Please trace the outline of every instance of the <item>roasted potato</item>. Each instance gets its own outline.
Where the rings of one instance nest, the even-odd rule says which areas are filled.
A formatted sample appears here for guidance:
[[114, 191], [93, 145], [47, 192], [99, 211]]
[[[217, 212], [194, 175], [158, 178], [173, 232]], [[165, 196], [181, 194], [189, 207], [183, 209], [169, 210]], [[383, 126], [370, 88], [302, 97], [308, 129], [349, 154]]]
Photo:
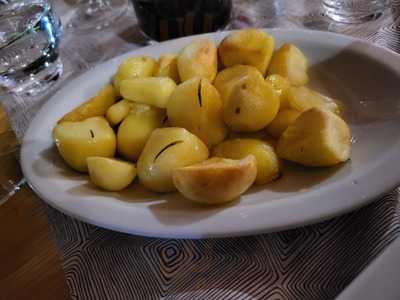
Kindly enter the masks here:
[[274, 47], [274, 38], [263, 31], [255, 29], [244, 29], [235, 32], [227, 36], [221, 43], [218, 48], [219, 57], [225, 67], [230, 67], [236, 65], [250, 65], [255, 67], [264, 75], [265, 75], [273, 53]]
[[113, 85], [119, 93], [120, 87], [120, 83], [122, 80], [140, 77], [147, 77], [151, 76], [154, 72], [156, 65], [156, 61], [154, 58], [147, 56], [137, 56], [128, 58], [122, 62], [119, 66], [117, 71], [113, 78]]
[[249, 155], [253, 155], [256, 159], [257, 163], [257, 176], [255, 182], [258, 185], [262, 185], [277, 179], [280, 175], [280, 161], [273, 147], [270, 143], [256, 139], [232, 139], [224, 141], [212, 149], [212, 156], [223, 157], [233, 159], [241, 159]]
[[95, 185], [104, 190], [109, 191], [118, 191], [122, 190], [131, 184], [136, 176], [136, 168], [134, 164], [129, 162], [124, 161], [112, 158], [98, 157], [89, 157], [86, 159], [91, 182]]
[[143, 78], [138, 78], [123, 80], [120, 84], [120, 93], [125, 99], [144, 104], [155, 106], [161, 108], [166, 108], [169, 99], [172, 93], [175, 89], [177, 85], [171, 78], [165, 77], [147, 77]]
[[228, 130], [222, 119], [222, 102], [218, 92], [212, 84], [206, 79], [197, 77], [184, 82], [177, 87], [171, 96], [167, 106], [168, 123], [172, 126], [185, 128], [203, 140], [204, 143], [209, 146], [216, 145], [224, 139], [228, 132]]
[[277, 74], [271, 74], [273, 75], [269, 75], [266, 77], [266, 81], [270, 83], [276, 92], [280, 100], [280, 110], [282, 110], [290, 108], [290, 106], [288, 100], [288, 92], [291, 85], [288, 79]]
[[350, 158], [351, 146], [350, 140], [351, 136], [349, 127], [340, 117], [330, 111], [318, 108], [313, 108], [302, 113], [284, 132], [278, 141], [277, 152], [280, 157], [307, 166], [316, 167], [331, 166], [345, 161]]
[[206, 39], [194, 41], [181, 50], [178, 56], [177, 63], [179, 75], [182, 82], [195, 77], [202, 77], [207, 79], [211, 82], [213, 81], [217, 73], [217, 50], [213, 42]]
[[250, 155], [240, 160], [234, 160], [215, 157], [200, 163], [180, 168], [174, 169], [172, 172], [173, 181], [175, 186], [187, 199], [203, 204], [211, 205], [222, 204], [235, 200], [249, 188], [253, 183], [256, 177], [257, 171], [255, 156]]
[[[61, 118], [53, 131], [53, 138], [61, 156], [69, 166], [80, 172], [89, 172], [91, 181], [98, 187], [107, 191], [118, 191], [127, 187], [138, 175], [140, 184], [153, 191], [160, 192], [180, 191], [187, 199], [207, 205], [227, 203], [236, 199], [253, 184], [263, 185], [280, 177], [283, 158], [306, 166], [317, 167], [331, 166], [350, 159], [351, 148], [349, 127], [339, 116], [344, 108], [338, 102], [307, 87], [308, 80], [308, 61], [302, 51], [293, 44], [286, 43], [274, 51], [275, 39], [262, 30], [244, 29], [232, 33], [225, 37], [218, 47], [208, 39], [193, 40], [176, 54], [161, 54], [158, 60], [142, 55], [128, 58], [120, 64], [111, 84], [106, 85], [98, 94]], [[114, 158], [116, 153], [130, 162]], [[210, 150], [213, 156], [208, 160]]]
[[73, 122], [82, 121], [89, 118], [99, 116], [104, 116], [110, 106], [114, 104], [118, 97], [118, 96], [114, 88], [111, 84], [107, 84], [100, 90], [98, 92], [95, 96], [90, 99], [66, 114], [58, 121], [58, 123], [67, 122]]
[[301, 113], [295, 110], [291, 109], [287, 109], [279, 111], [277, 115], [273, 120], [266, 128], [267, 133], [271, 135], [274, 138], [278, 139], [283, 132], [287, 129], [290, 124], [292, 124]]
[[106, 113], [106, 118], [112, 126], [114, 126], [118, 124], [128, 115], [134, 104], [132, 101], [127, 100], [123, 99], [123, 100], [117, 102], [108, 108], [107, 112]]
[[268, 125], [275, 117], [279, 110], [279, 99], [276, 93], [270, 84], [266, 82], [263, 78], [253, 77], [245, 77], [235, 83], [229, 96], [224, 104], [223, 118], [228, 127], [234, 131], [243, 132], [248, 132], [257, 131]]
[[167, 54], [160, 56], [160, 57], [156, 65], [155, 70], [153, 75], [157, 77], [168, 77], [175, 81], [178, 84], [180, 81], [177, 64], [177, 55], [171, 54]]
[[340, 114], [340, 111], [338, 106], [334, 100], [315, 91], [309, 88], [305, 87], [291, 87], [288, 91], [288, 102], [291, 108], [297, 110], [301, 112], [308, 110], [315, 107], [326, 109], [335, 113]]
[[291, 84], [297, 86], [301, 86], [307, 84], [309, 79], [308, 78], [307, 70], [308, 68], [308, 63], [307, 59], [300, 49], [292, 44], [286, 43], [274, 53], [272, 57], [269, 69], [269, 74], [277, 74], [282, 76], [288, 79]]
[[255, 81], [256, 80], [263, 80], [262, 74], [253, 66], [237, 65], [232, 67], [224, 69], [224, 70], [218, 73], [215, 79], [214, 84], [218, 91], [224, 104], [232, 91], [233, 86], [240, 80], [246, 77], [252, 77], [250, 78], [256, 77]]
[[59, 153], [66, 163], [75, 170], [81, 172], [87, 172], [87, 164], [86, 159], [91, 156], [112, 157], [114, 156], [116, 148], [116, 137], [114, 132], [107, 120], [103, 117], [93, 117], [77, 122], [70, 122], [68, 121], [60, 123], [53, 129], [53, 137]]
[[176, 189], [172, 180], [172, 170], [200, 162], [206, 160], [209, 154], [207, 146], [197, 137], [183, 128], [172, 127], [168, 128], [162, 128], [154, 130], [147, 142], [141, 154], [137, 164], [139, 180], [146, 187], [151, 190], [158, 192], [170, 192]]
[[148, 139], [153, 131], [157, 128], [161, 127], [165, 116], [165, 111], [154, 107], [147, 110], [134, 110], [123, 120], [118, 129], [117, 136], [117, 145], [118, 153], [124, 158], [135, 162], [139, 157]]

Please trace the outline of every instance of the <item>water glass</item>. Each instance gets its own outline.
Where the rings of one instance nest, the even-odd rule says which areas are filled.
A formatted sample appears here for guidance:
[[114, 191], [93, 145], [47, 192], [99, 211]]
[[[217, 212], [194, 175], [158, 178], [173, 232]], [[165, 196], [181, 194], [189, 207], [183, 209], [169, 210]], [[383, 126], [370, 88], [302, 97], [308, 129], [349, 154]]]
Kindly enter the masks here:
[[44, 0], [22, 0], [20, 1], [12, 1], [7, 4], [0, 6], [0, 87], [4, 90], [35, 95], [47, 90], [51, 84], [58, 79], [62, 72], [62, 64], [59, 57], [59, 40], [61, 32], [60, 22], [53, 12], [50, 3]]
[[0, 175], [0, 205], [8, 199], [14, 193], [18, 190], [20, 183], [22, 183], [23, 179], [18, 160], [18, 140], [14, 132], [11, 127], [4, 107], [0, 105], [0, 164], [1, 168]]
[[322, 0], [326, 15], [335, 21], [339, 22], [348, 23], [360, 23], [366, 21], [375, 19], [381, 15], [384, 10], [388, 8], [390, 4], [390, 0]]
[[222, 28], [229, 22], [232, 8], [232, 0], [132, 0], [133, 4], [139, 24], [144, 34], [153, 39], [160, 41], [179, 37], [183, 36], [215, 31]]

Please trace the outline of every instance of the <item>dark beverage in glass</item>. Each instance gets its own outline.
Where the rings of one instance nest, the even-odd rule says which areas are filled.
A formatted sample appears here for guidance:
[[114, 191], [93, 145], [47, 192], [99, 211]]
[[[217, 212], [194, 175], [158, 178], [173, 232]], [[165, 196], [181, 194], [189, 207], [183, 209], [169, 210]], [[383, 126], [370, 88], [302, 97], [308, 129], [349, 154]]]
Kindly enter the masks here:
[[225, 26], [229, 21], [232, 8], [232, 0], [132, 0], [135, 11], [141, 28], [145, 34], [154, 39], [160, 41], [179, 37], [189, 35], [215, 31]]

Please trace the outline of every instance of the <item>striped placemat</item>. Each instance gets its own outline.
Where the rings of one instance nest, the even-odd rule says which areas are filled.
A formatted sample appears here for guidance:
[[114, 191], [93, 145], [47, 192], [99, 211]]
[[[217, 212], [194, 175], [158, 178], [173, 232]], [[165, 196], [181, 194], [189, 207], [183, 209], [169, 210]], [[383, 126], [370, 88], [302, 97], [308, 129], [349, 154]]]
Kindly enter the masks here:
[[129, 235], [110, 231], [80, 222], [49, 208], [48, 215], [52, 224], [63, 260], [63, 266], [72, 299], [186, 299], [190, 300], [203, 299], [288, 299], [292, 300], [333, 299], [390, 243], [400, 234], [399, 203], [399, 189], [368, 206], [346, 215], [314, 225], [276, 233], [239, 238], [195, 240], [157, 239]]

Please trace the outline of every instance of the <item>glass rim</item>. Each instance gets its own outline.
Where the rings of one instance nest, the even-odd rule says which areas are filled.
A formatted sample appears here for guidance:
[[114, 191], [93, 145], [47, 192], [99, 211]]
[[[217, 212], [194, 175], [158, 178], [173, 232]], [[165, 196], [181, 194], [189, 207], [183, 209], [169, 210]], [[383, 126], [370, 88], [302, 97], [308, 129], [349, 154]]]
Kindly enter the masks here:
[[51, 8], [51, 4], [46, 0], [25, 0], [21, 1], [13, 1], [4, 5], [0, 5], [0, 19], [6, 17], [7, 17], [7, 13], [12, 12], [22, 7], [34, 4], [40, 5], [43, 9], [43, 11], [37, 13], [34, 18], [30, 19], [23, 30], [23, 31], [10, 35], [2, 45], [0, 43], [0, 49], [6, 47], [23, 36], [33, 28], [42, 18], [44, 16], [50, 12]]

